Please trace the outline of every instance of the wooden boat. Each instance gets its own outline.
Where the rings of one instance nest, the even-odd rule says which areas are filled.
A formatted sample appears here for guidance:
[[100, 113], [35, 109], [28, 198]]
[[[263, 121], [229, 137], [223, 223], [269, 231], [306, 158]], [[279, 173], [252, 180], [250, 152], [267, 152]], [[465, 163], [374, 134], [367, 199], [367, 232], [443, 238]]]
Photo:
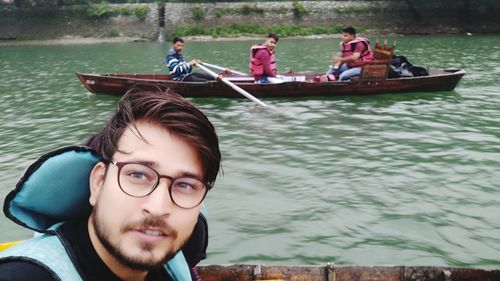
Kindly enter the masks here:
[[[441, 70], [436, 69], [429, 72], [429, 76], [402, 78], [368, 78], [362, 77], [343, 82], [314, 82], [316, 74], [298, 73], [286, 73], [284, 77], [289, 77], [291, 81], [278, 84], [254, 84], [252, 77], [238, 76], [225, 76], [235, 84], [257, 97], [302, 97], [348, 95], [361, 95], [387, 93], [397, 93], [423, 91], [421, 92], [452, 91], [466, 71], [457, 69]], [[89, 74], [75, 73], [87, 90], [96, 94], [122, 95], [132, 88], [158, 88], [162, 90], [171, 89], [175, 92], [185, 97], [210, 97], [241, 98], [242, 96], [226, 85], [219, 81], [199, 82], [180, 82], [172, 80], [169, 75], [155, 74]], [[294, 81], [298, 77], [305, 81]]]
[[456, 280], [465, 281], [487, 281], [500, 280], [500, 270], [491, 270], [467, 268], [431, 267], [397, 266], [346, 266], [342, 265], [310, 266], [247, 265], [212, 265], [199, 267], [202, 281], [252, 281], [256, 280], [267, 281], [289, 280], [304, 281], [417, 281], [452, 281]]
[[[335, 82], [321, 82], [315, 79], [319, 74], [289, 72], [283, 76], [287, 82], [278, 84], [255, 84], [252, 77], [232, 75], [228, 73], [223, 74], [226, 78], [256, 97], [296, 97], [350, 95], [360, 95], [386, 93], [396, 93], [422, 91], [452, 91], [466, 71], [458, 69], [431, 69], [428, 76], [401, 78], [387, 78], [396, 45], [388, 48], [387, 43], [381, 44], [377, 42], [373, 50], [375, 61], [365, 62], [360, 76], [349, 81]], [[92, 93], [101, 94], [122, 95], [132, 88], [158, 88], [162, 90], [169, 89], [185, 97], [215, 97], [236, 98], [243, 97], [231, 88], [220, 81], [201, 82], [183, 82], [173, 81], [169, 75], [153, 74], [88, 74], [76, 73], [83, 85]]]

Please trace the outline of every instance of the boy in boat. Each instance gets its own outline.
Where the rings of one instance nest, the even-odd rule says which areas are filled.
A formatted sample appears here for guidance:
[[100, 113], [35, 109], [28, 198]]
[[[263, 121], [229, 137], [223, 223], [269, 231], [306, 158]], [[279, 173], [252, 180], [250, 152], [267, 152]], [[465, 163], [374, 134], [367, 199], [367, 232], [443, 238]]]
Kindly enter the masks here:
[[253, 45], [250, 50], [250, 61], [249, 66], [250, 70], [254, 77], [255, 83], [259, 84], [276, 83], [282, 83], [283, 81], [277, 77], [277, 73], [275, 51], [276, 46], [279, 40], [278, 35], [270, 33], [263, 44]]
[[[195, 233], [205, 195], [214, 185], [220, 166], [221, 156], [217, 137], [214, 127], [204, 114], [190, 102], [170, 92], [137, 90], [129, 92], [120, 100], [117, 111], [100, 133], [89, 142], [95, 150], [80, 146], [66, 147], [45, 155], [28, 169], [16, 188], [9, 196], [4, 205], [7, 216], [26, 227], [45, 233], [0, 252], [0, 280], [40, 280], [107, 280], [170, 281], [199, 280], [184, 250], [192, 239], [200, 239]], [[18, 212], [7, 206], [13, 205], [30, 211]]]
[[355, 28], [351, 27], [348, 27], [342, 30], [342, 40], [339, 45], [341, 54], [332, 56], [333, 63], [335, 63], [328, 73], [339, 77], [339, 81], [343, 81], [348, 80], [352, 77], [360, 75], [362, 66], [365, 61], [373, 61], [373, 55], [371, 51], [369, 39], [361, 37], [357, 37]]
[[204, 73], [193, 72], [193, 67], [202, 62], [196, 59], [189, 62], [185, 62], [182, 54], [181, 53], [184, 47], [184, 40], [179, 37], [174, 37], [172, 43], [172, 47], [169, 52], [166, 58], [166, 63], [170, 74], [173, 80], [177, 81], [196, 82], [203, 82], [210, 81], [214, 80], [214, 78]]

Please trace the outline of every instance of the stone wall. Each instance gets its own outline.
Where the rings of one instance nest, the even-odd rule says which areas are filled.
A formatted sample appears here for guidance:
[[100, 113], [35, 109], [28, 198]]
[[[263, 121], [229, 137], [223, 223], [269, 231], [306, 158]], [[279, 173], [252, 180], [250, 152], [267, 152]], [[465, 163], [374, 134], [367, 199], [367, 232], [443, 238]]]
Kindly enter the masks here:
[[[392, 1], [307, 1], [299, 3], [308, 11], [300, 19], [294, 15], [293, 8], [293, 1], [288, 2], [261, 2], [241, 3], [227, 2], [194, 4], [174, 3], [167, 3], [166, 18], [167, 27], [172, 26], [191, 24], [196, 23], [193, 17], [192, 8], [198, 6], [203, 10], [204, 16], [200, 23], [206, 26], [222, 25], [225, 26], [235, 23], [261, 23], [266, 25], [273, 24], [289, 24], [294, 23], [306, 26], [345, 24], [360, 25], [363, 23], [372, 23], [378, 26], [382, 25], [386, 25], [380, 18], [381, 14], [400, 17], [400, 13], [403, 9], [403, 5]], [[251, 12], [246, 15], [241, 13], [245, 6], [255, 9], [261, 9], [264, 13], [259, 13]]]
[[[462, 24], [452, 11], [441, 14], [432, 14], [433, 6], [426, 7], [430, 12], [420, 11], [423, 16], [418, 22], [414, 22], [414, 16], [403, 1], [311, 1], [299, 2], [307, 12], [298, 17], [294, 12], [293, 2], [227, 2], [194, 4], [190, 3], [165, 3], [165, 28], [167, 33], [180, 26], [192, 25], [209, 26], [229, 26], [235, 23], [255, 23], [265, 25], [297, 24], [303, 26], [318, 26], [351, 25], [368, 29], [374, 29], [378, 32], [419, 33], [452, 33], [463, 32], [470, 28], [477, 32], [500, 32], [500, 23], [495, 16], [492, 20], [477, 16], [471, 17], [479, 22]], [[99, 18], [89, 18], [84, 11], [89, 7], [74, 6], [60, 8], [56, 10], [22, 10], [10, 8], [0, 8], [0, 39], [15, 37], [23, 39], [54, 38], [65, 36], [102, 37], [111, 36], [137, 36], [155, 40], [158, 36], [158, 4], [121, 4], [111, 6], [116, 8], [123, 7], [148, 7], [149, 11], [145, 20], [141, 20], [133, 15], [122, 15]], [[202, 11], [196, 20], [194, 10]], [[489, 13], [495, 14], [496, 10]]]
[[58, 38], [66, 36], [97, 37], [130, 36], [137, 37], [152, 38], [156, 36], [157, 30], [158, 14], [156, 4], [126, 4], [122, 5], [109, 5], [116, 8], [123, 7], [133, 8], [140, 7], [148, 7], [148, 13], [145, 20], [141, 20], [134, 15], [121, 15], [99, 18], [92, 18], [85, 14], [88, 7], [75, 6], [65, 7], [56, 10], [38, 9], [5, 9], [0, 10], [0, 39], [16, 38], [21, 39], [43, 39]]
[[[387, 0], [383, 1], [375, 0], [368, 1], [307, 1], [299, 2], [308, 12], [299, 18], [294, 14], [293, 1], [281, 2], [228, 2], [193, 4], [177, 3], [166, 3], [166, 24], [167, 30], [182, 25], [199, 24], [203, 26], [228, 26], [235, 23], [256, 23], [266, 25], [297, 24], [305, 26], [351, 25], [371, 29], [375, 29], [381, 31], [407, 33], [453, 33], [462, 32], [468, 28], [478, 32], [500, 32], [500, 22], [497, 15], [500, 14], [500, 4], [491, 4], [490, 11], [478, 6], [471, 11], [470, 21], [465, 21], [459, 15], [461, 6], [457, 6], [448, 8], [442, 8], [440, 1], [428, 1], [417, 6], [419, 14], [419, 20], [415, 21], [415, 16], [407, 5], [405, 1]], [[197, 22], [193, 16], [193, 7], [199, 7], [203, 12], [203, 18]], [[250, 12], [246, 15], [241, 13], [245, 6], [251, 10], [261, 10], [262, 13]]]

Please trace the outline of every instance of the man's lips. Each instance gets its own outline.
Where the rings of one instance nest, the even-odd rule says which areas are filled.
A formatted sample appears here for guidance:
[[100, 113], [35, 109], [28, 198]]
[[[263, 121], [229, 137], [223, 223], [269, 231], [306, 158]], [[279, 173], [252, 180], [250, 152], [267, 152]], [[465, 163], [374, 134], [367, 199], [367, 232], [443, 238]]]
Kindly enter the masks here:
[[129, 233], [133, 235], [140, 240], [144, 240], [154, 242], [163, 240], [168, 238], [174, 240], [177, 238], [177, 232], [164, 221], [163, 219], [155, 217], [147, 217], [141, 221], [127, 226], [123, 228], [123, 233]]
[[133, 229], [132, 232], [136, 234], [142, 239], [150, 241], [157, 241], [162, 240], [170, 236], [163, 229], [153, 228], [136, 228], [138, 229]]
[[164, 233], [160, 231], [154, 230], [139, 230], [142, 232], [148, 235], [159, 236], [164, 236]]
[[144, 228], [143, 229], [139, 229], [135, 230], [144, 233], [148, 235], [161, 236], [167, 236], [163, 230], [159, 229], [148, 228]]

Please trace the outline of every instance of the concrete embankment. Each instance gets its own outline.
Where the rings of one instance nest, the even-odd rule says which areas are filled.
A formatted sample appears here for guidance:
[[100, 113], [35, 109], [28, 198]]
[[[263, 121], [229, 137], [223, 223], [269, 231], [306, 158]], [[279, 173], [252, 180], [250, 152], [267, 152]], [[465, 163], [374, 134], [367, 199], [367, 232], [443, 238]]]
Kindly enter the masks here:
[[157, 39], [161, 30], [168, 34], [187, 26], [203, 28], [223, 27], [230, 28], [236, 24], [252, 26], [256, 24], [264, 26], [272, 26], [289, 25], [303, 27], [311, 27], [311, 34], [321, 33], [321, 27], [351, 25], [376, 33], [423, 34], [489, 33], [500, 33], [500, 21], [493, 15], [500, 11], [500, 4], [494, 4], [488, 9], [473, 9], [465, 13], [459, 6], [443, 11], [442, 7], [434, 6], [409, 6], [410, 1], [314, 1], [294, 2], [284, 1], [282, 2], [215, 2], [195, 4], [191, 3], [166, 3], [164, 7], [159, 4], [121, 4], [90, 6], [69, 6], [53, 8], [23, 9], [7, 6], [0, 6], [0, 41], [18, 41], [56, 39], [67, 37], [96, 38], [122, 37], [143, 38], [149, 40]]

